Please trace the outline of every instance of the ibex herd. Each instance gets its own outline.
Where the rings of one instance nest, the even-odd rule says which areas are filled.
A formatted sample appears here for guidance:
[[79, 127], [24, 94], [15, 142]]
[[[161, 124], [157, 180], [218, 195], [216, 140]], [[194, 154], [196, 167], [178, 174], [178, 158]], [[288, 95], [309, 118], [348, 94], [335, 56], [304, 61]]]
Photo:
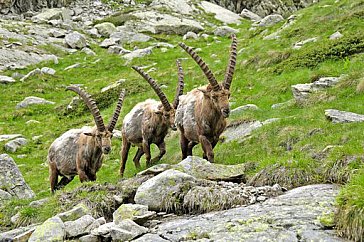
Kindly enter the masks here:
[[[141, 156], [145, 154], [147, 166], [150, 166], [161, 159], [166, 151], [166, 146], [164, 141], [169, 129], [180, 131], [180, 142], [183, 159], [192, 154], [192, 149], [196, 144], [201, 143], [205, 159], [214, 163], [214, 155], [213, 150], [226, 126], [226, 120], [230, 112], [229, 104], [230, 88], [236, 64], [237, 46], [236, 36], [232, 34], [232, 41], [229, 61], [223, 82], [219, 84], [210, 69], [197, 53], [183, 43], [178, 45], [187, 52], [200, 67], [208, 80], [209, 84], [192, 90], [183, 96], [184, 76], [180, 61], [177, 59], [178, 81], [175, 97], [172, 104], [168, 101], [166, 96], [153, 78], [152, 78], [139, 67], [133, 66], [134, 70], [140, 74], [149, 84], [158, 96], [160, 101], [149, 99], [137, 104], [124, 118], [122, 128], [122, 142], [120, 175], [123, 176], [130, 146], [135, 145], [138, 149], [133, 159], [135, 166], [139, 169]], [[66, 88], [79, 94], [93, 115], [96, 126], [88, 129], [71, 129], [55, 140], [49, 148], [48, 157], [51, 190], [52, 192], [66, 185], [73, 180], [74, 176], [79, 175], [80, 182], [96, 180], [96, 173], [101, 167], [104, 154], [108, 154], [111, 150], [111, 138], [120, 113], [125, 93], [124, 89], [120, 94], [116, 109], [108, 125], [105, 125], [95, 102], [87, 92], [76, 86], [71, 86]], [[150, 144], [156, 144], [160, 151], [158, 155], [151, 159]], [[58, 183], [58, 176], [62, 177]]]

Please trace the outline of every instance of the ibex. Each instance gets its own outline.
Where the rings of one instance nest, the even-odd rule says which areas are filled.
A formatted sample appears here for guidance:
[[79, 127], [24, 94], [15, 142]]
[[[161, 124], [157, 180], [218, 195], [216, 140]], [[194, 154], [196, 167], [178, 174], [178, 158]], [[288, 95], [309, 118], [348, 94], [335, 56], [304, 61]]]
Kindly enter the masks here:
[[194, 89], [185, 95], [180, 97], [180, 103], [176, 111], [176, 125], [180, 131], [181, 135], [180, 141], [183, 159], [192, 154], [192, 148], [200, 142], [204, 153], [203, 157], [209, 161], [214, 163], [214, 155], [213, 150], [226, 126], [226, 119], [229, 115], [230, 111], [229, 105], [230, 87], [236, 64], [237, 44], [236, 36], [232, 34], [232, 41], [228, 66], [225, 75], [224, 82], [221, 84], [218, 83], [213, 74], [204, 61], [189, 47], [182, 43], [179, 44], [193, 59], [200, 67], [209, 81], [209, 85]]
[[[113, 135], [113, 130], [117, 122], [122, 106], [125, 93], [125, 89], [121, 92], [114, 112], [112, 118], [107, 126], [105, 126], [103, 119], [95, 102], [87, 92], [76, 86], [70, 86], [65, 89], [70, 90], [79, 94], [93, 115], [96, 126], [86, 129], [72, 129], [66, 132], [52, 143], [48, 152], [48, 158], [50, 179], [50, 183], [52, 194], [56, 190], [63, 187], [73, 180], [76, 175], [79, 175], [80, 182], [89, 181], [96, 181], [96, 173], [101, 167], [103, 158], [103, 154], [108, 154], [111, 150], [111, 139]], [[63, 177], [58, 184], [58, 176]]]
[[[168, 132], [169, 128], [176, 130], [175, 122], [175, 109], [178, 107], [179, 97], [183, 92], [184, 83], [183, 80], [183, 71], [179, 61], [177, 59], [178, 75], [178, 84], [173, 104], [169, 103], [165, 95], [156, 82], [146, 73], [139, 68], [134, 66], [133, 69], [139, 73], [150, 85], [159, 97], [160, 102], [152, 99], [149, 99], [136, 105], [124, 118], [122, 128], [122, 143], [121, 160], [120, 175], [123, 176], [128, 155], [131, 144], [137, 145], [138, 149], [133, 160], [136, 167], [139, 168], [140, 164], [139, 160], [143, 154], [145, 154], [147, 166], [149, 166], [162, 158], [166, 151], [164, 139]], [[150, 147], [151, 144], [157, 144], [160, 154], [151, 160]]]

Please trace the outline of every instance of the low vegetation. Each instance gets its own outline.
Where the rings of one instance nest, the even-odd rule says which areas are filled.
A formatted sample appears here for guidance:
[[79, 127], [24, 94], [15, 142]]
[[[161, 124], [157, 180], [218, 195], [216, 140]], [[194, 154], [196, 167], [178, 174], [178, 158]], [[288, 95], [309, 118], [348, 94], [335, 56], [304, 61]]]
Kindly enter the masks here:
[[[284, 23], [267, 28], [259, 27], [251, 32], [248, 20], [233, 28], [239, 28], [237, 65], [231, 88], [231, 109], [250, 103], [258, 105], [259, 110], [249, 110], [231, 117], [229, 121], [280, 119], [255, 131], [248, 140], [218, 143], [214, 150], [216, 162], [222, 164], [249, 163], [248, 176], [256, 182], [278, 183], [284, 186], [293, 187], [320, 182], [345, 183], [337, 200], [339, 210], [335, 217], [337, 228], [341, 235], [360, 241], [364, 235], [364, 163], [362, 158], [364, 141], [363, 131], [364, 123], [334, 124], [325, 119], [324, 110], [331, 108], [364, 114], [363, 77], [364, 46], [362, 29], [364, 4], [358, 0], [324, 0], [296, 13], [295, 23], [282, 31], [278, 40], [263, 40], [264, 36], [278, 30]], [[119, 56], [110, 54], [97, 46], [91, 46], [98, 56], [87, 56], [80, 52], [70, 55], [62, 54], [59, 64], [45, 63], [18, 71], [24, 75], [36, 67], [49, 66], [57, 70], [56, 76], [34, 76], [25, 81], [3, 86], [0, 95], [0, 130], [1, 134], [21, 133], [30, 141], [28, 145], [12, 154], [27, 182], [37, 195], [36, 199], [51, 197], [41, 210], [30, 209], [27, 201], [11, 201], [0, 205], [0, 230], [13, 228], [9, 218], [20, 211], [21, 225], [42, 221], [63, 209], [57, 198], [82, 186], [77, 178], [52, 198], [48, 184], [47, 149], [56, 138], [68, 129], [94, 124], [83, 105], [74, 112], [68, 113], [65, 108], [75, 95], [64, 90], [69, 84], [81, 84], [96, 100], [103, 116], [111, 117], [114, 105], [109, 100], [117, 100], [118, 91], [99, 95], [102, 88], [121, 79], [125, 79], [121, 86], [128, 91], [120, 117], [124, 117], [135, 104], [148, 98], [157, 98], [152, 89], [131, 69], [131, 65], [144, 66], [152, 65], [158, 70], [151, 73], [158, 83], [168, 87], [162, 90], [171, 101], [178, 78], [175, 68], [175, 60], [186, 55], [177, 47], [164, 53], [156, 47], [151, 55], [136, 59], [126, 65]], [[202, 49], [199, 53], [219, 80], [223, 79], [225, 67], [228, 62], [228, 55], [219, 51], [228, 49], [231, 42], [229, 38], [218, 37], [216, 41], [211, 36], [207, 39], [187, 40], [185, 44]], [[299, 105], [288, 101], [292, 99], [291, 84], [315, 82], [319, 77], [347, 75], [338, 85], [310, 96], [305, 104]], [[119, 174], [121, 141], [116, 139], [98, 174], [97, 184], [116, 184], [120, 179]], [[182, 61], [185, 74], [185, 92], [206, 83], [202, 71], [189, 58]], [[181, 159], [178, 134], [173, 132], [166, 138], [167, 151], [160, 163], [178, 163]], [[15, 105], [28, 96], [37, 96], [56, 102], [56, 105], [30, 107], [26, 109], [15, 109]], [[176, 46], [182, 40], [181, 36], [154, 35], [156, 39], [166, 41]], [[318, 36], [317, 42], [305, 44], [299, 51], [291, 49], [295, 42]], [[129, 156], [124, 176], [130, 178], [138, 172]], [[337, 40], [329, 40], [329, 36], [339, 30], [344, 37]], [[123, 47], [127, 48], [142, 47], [148, 44], [133, 43]], [[196, 155], [202, 156], [201, 146], [197, 145], [192, 152]], [[81, 64], [81, 68], [63, 70], [77, 62]], [[274, 103], [288, 103], [277, 109], [270, 108]], [[93, 191], [95, 199], [102, 196], [102, 191]], [[145, 159], [141, 158], [141, 169], [145, 169]], [[42, 124], [25, 123], [34, 119]], [[32, 136], [43, 135], [33, 142]], [[152, 153], [156, 154], [158, 148], [152, 147]], [[137, 147], [132, 147], [130, 152], [134, 154]], [[116, 129], [121, 129], [121, 122], [117, 123]], [[0, 152], [6, 153], [2, 144]], [[5, 73], [11, 75], [14, 71]]]

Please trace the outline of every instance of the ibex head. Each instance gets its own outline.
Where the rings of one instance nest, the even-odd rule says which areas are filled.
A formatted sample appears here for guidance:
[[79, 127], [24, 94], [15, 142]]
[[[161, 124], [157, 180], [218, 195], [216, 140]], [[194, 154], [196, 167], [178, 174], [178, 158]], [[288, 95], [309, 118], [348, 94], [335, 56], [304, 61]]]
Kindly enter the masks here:
[[205, 97], [211, 99], [215, 106], [220, 110], [223, 117], [225, 118], [229, 116], [230, 110], [229, 104], [230, 90], [231, 83], [235, 68], [236, 63], [237, 47], [237, 42], [236, 37], [234, 34], [230, 37], [232, 38], [232, 42], [230, 50], [230, 56], [228, 66], [226, 70], [224, 81], [223, 83], [219, 84], [215, 78], [213, 74], [207, 65], [196, 52], [192, 51], [194, 50], [183, 43], [179, 43], [179, 46], [185, 50], [195, 61], [200, 67], [209, 81], [207, 88], [201, 89], [197, 89], [204, 93]]
[[131, 67], [136, 71], [147, 81], [158, 96], [160, 100], [162, 105], [161, 104], [157, 112], [155, 113], [162, 115], [163, 119], [169, 126], [172, 130], [177, 130], [176, 126], [175, 125], [175, 111], [178, 105], [179, 101], [179, 96], [183, 94], [184, 83], [184, 79], [183, 70], [182, 68], [179, 60], [176, 61], [177, 64], [178, 72], [178, 83], [176, 91], [176, 94], [173, 102], [172, 105], [169, 103], [165, 95], [158, 85], [154, 79], [150, 77], [147, 73], [143, 72], [140, 67], [135, 66]]
[[111, 119], [108, 125], [105, 128], [104, 122], [95, 101], [91, 97], [91, 95], [77, 86], [70, 86], [65, 89], [70, 90], [75, 92], [80, 95], [80, 96], [90, 110], [94, 118], [96, 126], [95, 132], [84, 132], [83, 134], [87, 136], [91, 136], [95, 138], [97, 147], [101, 148], [101, 149], [104, 154], [108, 154], [111, 150], [111, 139], [113, 135], [113, 131], [117, 122], [122, 106], [125, 94], [125, 90], [123, 89], [120, 94], [118, 101], [117, 106]]

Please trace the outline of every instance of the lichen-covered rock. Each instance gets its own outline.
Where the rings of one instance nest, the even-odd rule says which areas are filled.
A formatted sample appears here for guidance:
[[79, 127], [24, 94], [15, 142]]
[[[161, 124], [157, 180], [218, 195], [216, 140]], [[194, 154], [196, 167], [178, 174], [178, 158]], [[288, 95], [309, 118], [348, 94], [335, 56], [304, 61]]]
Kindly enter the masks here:
[[19, 148], [26, 145], [28, 142], [25, 138], [21, 138], [21, 137], [10, 141], [5, 144], [5, 150], [8, 152], [14, 153]]
[[284, 19], [281, 15], [277, 14], [271, 14], [273, 15], [269, 15], [265, 17], [256, 24], [257, 26], [261, 26], [266, 27], [274, 25], [278, 23], [279, 22], [283, 21]]
[[152, 178], [143, 183], [137, 190], [134, 199], [136, 203], [148, 206], [149, 209], [158, 211], [163, 210], [167, 207], [169, 207], [169, 202], [173, 201], [177, 207], [178, 205], [178, 200], [182, 197], [183, 199], [183, 194], [187, 193], [190, 188], [194, 185], [196, 179], [192, 176], [175, 170], [167, 170]]
[[47, 241], [60, 242], [64, 241], [66, 235], [65, 230], [65, 226], [61, 219], [59, 217], [55, 216], [45, 221], [42, 225], [38, 226], [30, 237], [28, 242], [40, 242]]
[[64, 223], [67, 237], [74, 237], [86, 234], [90, 232], [90, 230], [86, 229], [96, 220], [90, 215], [85, 215], [80, 218], [76, 220], [72, 221], [68, 221]]
[[243, 9], [240, 15], [244, 18], [249, 19], [252, 21], [257, 22], [261, 20], [262, 18], [258, 15], [247, 9]]
[[116, 31], [116, 28], [114, 24], [109, 22], [105, 22], [98, 24], [94, 26], [97, 30], [100, 35], [107, 38], [111, 36], [110, 35]]
[[82, 217], [83, 216], [91, 213], [90, 209], [83, 203], [81, 203], [79, 204], [70, 210], [56, 215], [64, 222], [69, 221], [73, 221]]
[[214, 31], [214, 35], [219, 36], [230, 36], [230, 35], [238, 33], [238, 30], [232, 28], [228, 26], [219, 26], [221, 27], [217, 27]]
[[167, 242], [169, 241], [162, 238], [157, 234], [153, 234], [149, 233], [147, 234], [146, 234], [137, 239], [133, 240], [133, 242]]
[[64, 37], [66, 38], [64, 39], [66, 44], [73, 49], [81, 49], [87, 46], [86, 38], [81, 34], [75, 31], [75, 32], [68, 34]]
[[11, 194], [7, 192], [0, 189], [0, 201], [3, 200], [7, 200], [12, 198]]
[[247, 110], [257, 110], [259, 109], [258, 106], [257, 106], [254, 104], [247, 104], [236, 108], [232, 110], [231, 111], [231, 115], [238, 114], [239, 114]]
[[35, 224], [31, 225], [24, 227], [17, 228], [6, 232], [0, 233], [0, 241], [14, 241], [19, 242], [28, 241], [28, 240], [30, 236], [34, 231], [36, 227], [40, 225], [41, 224]]
[[122, 204], [113, 214], [113, 220], [116, 225], [117, 225], [126, 219], [129, 219], [135, 222], [140, 225], [144, 224], [145, 222], [156, 214], [154, 211], [148, 211], [148, 206], [137, 204]]
[[110, 39], [111, 39], [114, 41], [119, 44], [129, 43], [140, 42], [146, 42], [152, 39], [151, 38], [151, 37], [147, 35], [141, 33], [137, 33], [133, 31], [128, 30], [128, 28], [123, 28], [124, 26], [120, 27], [118, 27], [116, 32], [114, 32], [110, 35]]
[[34, 192], [32, 191], [26, 183], [21, 173], [12, 158], [6, 154], [1, 154], [0, 157], [0, 187], [6, 192], [15, 197], [22, 199], [27, 199], [31, 198], [35, 196]]
[[111, 228], [110, 233], [111, 236], [113, 241], [128, 241], [133, 239], [149, 231], [148, 230], [148, 229], [144, 227], [140, 226], [131, 220], [129, 219], [125, 219], [127, 220], [123, 220], [118, 224]]
[[31, 105], [45, 105], [49, 104], [54, 105], [55, 103], [51, 101], [46, 100], [42, 98], [32, 96], [28, 97], [27, 97], [22, 101], [16, 105], [16, 109], [25, 108]]
[[50, 20], [61, 20], [62, 18], [62, 10], [60, 9], [55, 8], [53, 9], [49, 9], [32, 17], [32, 21], [36, 23], [45, 23]]
[[192, 5], [190, 0], [153, 0], [151, 4], [149, 6], [155, 9], [167, 8], [168, 9], [171, 11], [182, 14], [192, 14], [192, 13], [195, 9], [194, 5], [193, 4]]
[[102, 241], [101, 237], [94, 235], [88, 234], [90, 235], [86, 235], [79, 238], [79, 241], [82, 242], [100, 242]]
[[231, 165], [224, 165], [212, 163], [206, 160], [199, 157], [193, 156], [189, 156], [179, 163], [171, 167], [177, 170], [181, 171], [194, 177], [199, 179], [203, 179], [221, 181], [232, 181], [240, 183], [241, 182], [245, 182], [245, 164]]
[[126, 61], [130, 61], [134, 59], [135, 58], [139, 58], [143, 57], [147, 55], [150, 55], [152, 52], [153, 47], [149, 47], [142, 49], [138, 49], [133, 51], [130, 53], [123, 55], [123, 57], [121, 58], [128, 60]]
[[0, 83], [4, 84], [13, 83], [16, 81], [11, 77], [7, 76], [4, 76], [0, 75]]

